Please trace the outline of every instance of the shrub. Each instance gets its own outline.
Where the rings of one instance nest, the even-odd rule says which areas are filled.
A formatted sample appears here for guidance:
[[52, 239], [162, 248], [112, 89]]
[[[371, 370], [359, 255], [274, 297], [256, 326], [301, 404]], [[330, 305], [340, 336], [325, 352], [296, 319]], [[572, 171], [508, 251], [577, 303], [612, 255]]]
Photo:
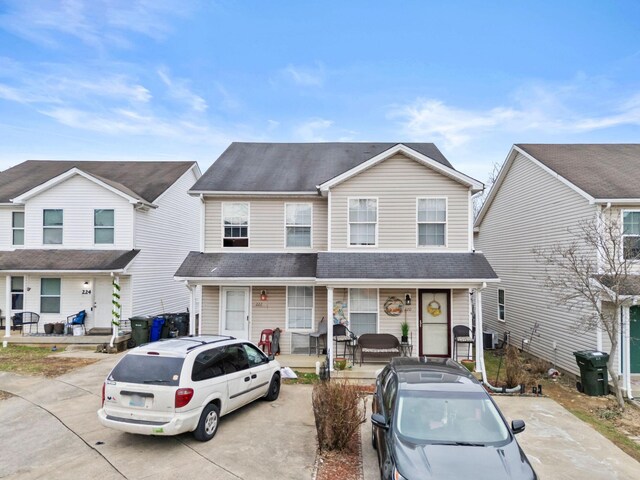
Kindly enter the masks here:
[[512, 345], [508, 345], [506, 349], [505, 362], [505, 381], [508, 388], [516, 387], [521, 384], [526, 384], [528, 379], [523, 367], [523, 363], [518, 349]]
[[551, 363], [543, 359], [537, 357], [533, 357], [528, 360], [529, 366], [529, 370], [532, 374], [540, 376], [542, 375], [546, 376], [548, 371], [552, 367]]
[[360, 424], [365, 422], [366, 418], [364, 398], [361, 388], [344, 380], [321, 381], [314, 385], [312, 400], [319, 446], [319, 450], [345, 450], [351, 443], [353, 436], [357, 434]]

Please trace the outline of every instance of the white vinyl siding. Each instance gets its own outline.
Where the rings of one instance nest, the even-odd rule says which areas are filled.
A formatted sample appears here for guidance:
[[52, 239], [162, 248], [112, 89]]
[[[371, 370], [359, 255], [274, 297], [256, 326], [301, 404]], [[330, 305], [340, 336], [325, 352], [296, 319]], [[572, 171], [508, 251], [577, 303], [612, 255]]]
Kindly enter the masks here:
[[498, 297], [497, 299], [498, 309], [498, 313], [497, 311], [499, 321], [505, 321], [505, 293], [504, 289], [498, 289], [497, 293]]
[[94, 244], [113, 244], [115, 237], [115, 228], [114, 209], [96, 209], [94, 212]]
[[[548, 248], [557, 243], [567, 243], [576, 240], [567, 229], [577, 227], [581, 220], [594, 220], [597, 207], [589, 205], [587, 200], [523, 155], [517, 155], [479, 228], [476, 246], [485, 256], [501, 280], [499, 284], [490, 283], [482, 291], [483, 320], [487, 329], [496, 330], [500, 335], [509, 330], [512, 344], [521, 346], [523, 339], [531, 339], [527, 348], [530, 353], [555, 363], [562, 368], [577, 374], [577, 366], [572, 352], [596, 347], [596, 332], [584, 332], [576, 329], [576, 325], [588, 310], [569, 310], [559, 303], [555, 295], [544, 286], [545, 266], [531, 253], [534, 247]], [[508, 315], [503, 322], [498, 321], [497, 288], [508, 291]], [[533, 333], [536, 321], [539, 328]]]
[[375, 246], [377, 243], [378, 202], [376, 198], [351, 198], [348, 200], [349, 244], [351, 246]]
[[[399, 153], [362, 172], [331, 189], [331, 250], [357, 249], [349, 245], [348, 218], [348, 199], [374, 197], [378, 198], [377, 248], [384, 250], [417, 250], [416, 198], [447, 198], [447, 247], [433, 247], [434, 250], [461, 251], [469, 251], [469, 188], [426, 166]], [[419, 247], [426, 250], [430, 247]]]
[[626, 259], [636, 259], [640, 258], [640, 211], [622, 210], [622, 216], [623, 222], [622, 237], [624, 257]]
[[24, 212], [12, 212], [12, 245], [16, 246], [20, 246], [24, 245]]
[[285, 235], [287, 248], [310, 248], [312, 245], [312, 204], [308, 203], [287, 203], [285, 206]]
[[349, 290], [349, 318], [350, 330], [357, 336], [367, 333], [377, 333], [378, 323], [378, 289], [365, 289], [355, 288]]
[[223, 247], [249, 247], [249, 203], [239, 202], [229, 203], [222, 203], [222, 218], [223, 240]]
[[41, 278], [41, 290], [40, 313], [60, 313], [61, 283], [61, 278]]
[[417, 201], [418, 242], [418, 246], [446, 246], [447, 214], [447, 202], [446, 198], [419, 198]]
[[304, 330], [311, 330], [313, 322], [314, 298], [314, 287], [310, 286], [289, 286], [287, 289], [287, 329]]
[[63, 209], [43, 209], [43, 244], [54, 244], [58, 245], [63, 243]]

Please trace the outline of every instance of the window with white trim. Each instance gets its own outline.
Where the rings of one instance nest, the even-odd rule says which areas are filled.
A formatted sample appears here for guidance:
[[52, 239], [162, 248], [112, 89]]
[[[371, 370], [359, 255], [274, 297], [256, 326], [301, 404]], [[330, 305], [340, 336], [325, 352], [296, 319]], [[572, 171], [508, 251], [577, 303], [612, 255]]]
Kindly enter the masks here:
[[310, 330], [312, 327], [314, 296], [314, 288], [310, 286], [287, 286], [287, 323], [289, 329], [306, 329]]
[[24, 306], [24, 276], [11, 276], [11, 311], [19, 311], [23, 310]]
[[62, 244], [63, 238], [63, 209], [43, 209], [43, 244]]
[[24, 212], [12, 212], [12, 245], [24, 245]]
[[446, 213], [447, 203], [446, 198], [419, 198], [417, 202], [418, 246], [446, 246], [446, 227], [447, 211]]
[[41, 278], [41, 298], [40, 313], [60, 313], [61, 283], [61, 278]]
[[503, 321], [505, 321], [505, 294], [504, 289], [498, 289], [497, 292], [498, 315], [498, 320]]
[[357, 198], [355, 199], [349, 199], [348, 213], [349, 231], [349, 244], [353, 246], [376, 246], [376, 237], [378, 210], [377, 199], [373, 198]]
[[94, 244], [114, 244], [114, 209], [94, 209]]
[[622, 238], [624, 259], [636, 259], [640, 258], [640, 211], [623, 211], [623, 229]]
[[249, 203], [223, 203], [222, 207], [223, 227], [223, 247], [249, 247]]
[[311, 247], [312, 211], [312, 205], [309, 203], [287, 203], [285, 206], [285, 220], [286, 242], [286, 247], [296, 248], [305, 247]]
[[377, 289], [356, 288], [349, 290], [349, 310], [350, 330], [357, 336], [367, 333], [377, 333], [378, 305], [378, 293]]

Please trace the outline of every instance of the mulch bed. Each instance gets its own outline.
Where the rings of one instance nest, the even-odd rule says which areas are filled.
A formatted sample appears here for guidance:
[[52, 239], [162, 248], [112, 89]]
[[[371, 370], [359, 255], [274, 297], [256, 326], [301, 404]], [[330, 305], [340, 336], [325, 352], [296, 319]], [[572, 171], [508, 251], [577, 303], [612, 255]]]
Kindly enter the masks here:
[[314, 477], [315, 480], [361, 480], [363, 476], [361, 442], [360, 431], [353, 437], [348, 449], [342, 452], [334, 451], [328, 451], [318, 452], [316, 462], [316, 473]]

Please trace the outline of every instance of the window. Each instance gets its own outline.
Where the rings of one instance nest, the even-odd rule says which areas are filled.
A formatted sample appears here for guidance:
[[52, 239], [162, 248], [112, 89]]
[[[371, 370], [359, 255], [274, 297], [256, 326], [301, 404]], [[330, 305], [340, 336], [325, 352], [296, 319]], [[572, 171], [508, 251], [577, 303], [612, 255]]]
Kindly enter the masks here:
[[24, 310], [24, 277], [20, 276], [11, 276], [11, 310]]
[[246, 353], [248, 358], [249, 366], [252, 367], [268, 363], [268, 359], [264, 353], [253, 346], [248, 344], [243, 344], [243, 347]]
[[114, 210], [96, 209], [94, 212], [94, 244], [114, 244]]
[[200, 381], [220, 376], [224, 373], [222, 360], [225, 353], [224, 349], [220, 348], [214, 348], [201, 353], [195, 358], [191, 377], [193, 381]]
[[287, 302], [288, 328], [295, 329], [311, 329], [312, 325], [314, 296], [313, 287], [301, 286], [289, 286], [287, 289]]
[[285, 218], [286, 240], [286, 247], [311, 247], [312, 204], [303, 203], [301, 204], [285, 204]]
[[223, 247], [249, 247], [248, 229], [249, 225], [249, 203], [223, 203]]
[[24, 245], [24, 212], [12, 212], [12, 245]]
[[447, 202], [445, 198], [419, 198], [417, 206], [418, 238], [418, 246], [445, 246], [446, 238], [446, 232]]
[[63, 210], [59, 209], [52, 210], [46, 209], [43, 212], [43, 244], [62, 244], [63, 236]]
[[377, 234], [377, 199], [367, 198], [349, 199], [349, 209], [348, 213], [349, 229], [349, 241], [350, 245], [359, 246], [375, 246]]
[[498, 289], [498, 319], [501, 321], [505, 321], [505, 294], [503, 289]]
[[376, 333], [377, 329], [378, 305], [378, 294], [377, 289], [350, 289], [350, 304], [349, 308], [350, 316], [350, 330], [357, 336], [367, 333]]
[[624, 211], [623, 214], [623, 236], [622, 234], [624, 257], [626, 259], [636, 259], [640, 258], [640, 211]]
[[60, 304], [61, 282], [61, 278], [41, 278], [41, 302], [40, 313], [60, 313]]
[[238, 371], [244, 370], [249, 368], [248, 358], [246, 352], [242, 346], [238, 345], [231, 345], [226, 350], [223, 359], [223, 366], [226, 374], [232, 373]]

